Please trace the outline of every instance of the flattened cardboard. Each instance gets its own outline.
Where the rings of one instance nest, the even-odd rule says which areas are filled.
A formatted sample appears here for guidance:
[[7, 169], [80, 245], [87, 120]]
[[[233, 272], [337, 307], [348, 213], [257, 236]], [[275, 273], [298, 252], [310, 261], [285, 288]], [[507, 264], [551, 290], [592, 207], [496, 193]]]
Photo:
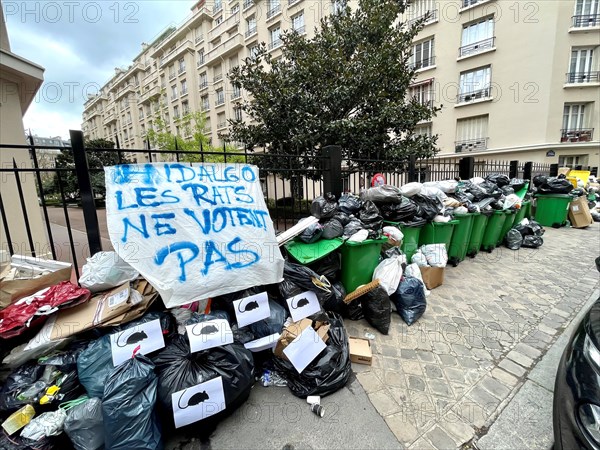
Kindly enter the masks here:
[[419, 268], [421, 272], [423, 280], [427, 288], [427, 289], [431, 290], [437, 287], [442, 285], [444, 280], [444, 272], [445, 268], [435, 267], [420, 267]]
[[372, 365], [372, 352], [369, 340], [361, 338], [349, 337], [349, 342], [350, 358], [351, 362], [368, 365]]
[[27, 279], [4, 280], [0, 279], [0, 308], [6, 308], [11, 304], [24, 297], [30, 296], [39, 291], [64, 281], [68, 281], [71, 277], [72, 267], [67, 267], [37, 278]]
[[[288, 359], [283, 351], [295, 338], [301, 334], [303, 330], [312, 325], [312, 320], [305, 318], [297, 322], [293, 322], [284, 329], [275, 347], [274, 352], [275, 355], [283, 359]], [[316, 322], [314, 328], [321, 340], [326, 343], [329, 337], [328, 332], [331, 325], [320, 322]]]
[[569, 205], [569, 219], [573, 228], [585, 228], [593, 223], [593, 219], [590, 212], [587, 199], [585, 196], [582, 196], [577, 199], [572, 201]]

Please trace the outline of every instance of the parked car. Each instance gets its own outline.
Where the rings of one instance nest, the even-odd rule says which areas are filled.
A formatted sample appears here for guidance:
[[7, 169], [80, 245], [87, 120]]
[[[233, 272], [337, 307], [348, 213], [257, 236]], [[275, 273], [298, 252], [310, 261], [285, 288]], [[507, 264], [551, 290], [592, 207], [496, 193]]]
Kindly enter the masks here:
[[[555, 449], [600, 449], [600, 297], [592, 306], [577, 327], [568, 344], [562, 356], [557, 373], [554, 392], [553, 409], [553, 420], [555, 444]], [[600, 256], [596, 261], [596, 266], [600, 272]]]

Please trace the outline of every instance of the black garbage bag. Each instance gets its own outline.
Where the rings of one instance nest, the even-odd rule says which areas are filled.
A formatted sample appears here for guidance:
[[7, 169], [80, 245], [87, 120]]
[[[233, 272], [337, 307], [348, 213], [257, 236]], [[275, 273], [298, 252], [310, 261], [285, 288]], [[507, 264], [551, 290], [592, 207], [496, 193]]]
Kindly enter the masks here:
[[544, 175], [539, 174], [539, 175], [534, 176], [533, 181], [534, 186], [537, 187], [538, 187], [546, 183], [547, 179], [548, 178]]
[[365, 319], [375, 328], [384, 335], [388, 334], [391, 321], [391, 305], [389, 296], [383, 287], [380, 286], [360, 297], [363, 314]]
[[262, 338], [277, 333], [281, 333], [288, 314], [285, 308], [273, 300], [269, 300], [270, 316], [257, 322], [251, 323], [248, 327], [256, 339]]
[[115, 368], [110, 374], [106, 382], [102, 399], [102, 408], [106, 450], [128, 450], [132, 449], [145, 450], [163, 449], [160, 424], [157, 419], [155, 408], [157, 393], [158, 380], [154, 371], [155, 367], [150, 359], [142, 355], [137, 355]]
[[175, 317], [168, 311], [149, 311], [140, 318], [120, 326], [114, 327], [113, 332], [119, 332], [156, 320], [160, 320], [161, 329], [164, 337], [167, 338], [171, 338], [177, 331], [177, 323]]
[[316, 223], [311, 225], [302, 232], [299, 236], [300, 240], [306, 243], [313, 243], [319, 240], [323, 233], [323, 227], [320, 223]]
[[481, 200], [476, 203], [475, 203], [482, 211], [496, 201], [492, 198], [486, 198], [482, 200]]
[[346, 292], [342, 284], [338, 282], [333, 284], [330, 289], [332, 294], [326, 296], [324, 301], [322, 305], [323, 310], [337, 313], [342, 314], [345, 306], [344, 299], [346, 295]]
[[499, 188], [503, 188], [502, 187], [510, 184], [510, 179], [507, 175], [498, 173], [491, 173], [493, 174], [488, 174], [485, 178], [485, 180], [497, 185]]
[[215, 297], [212, 299], [211, 308], [212, 311], [221, 311], [227, 313], [227, 320], [232, 324], [236, 322], [236, 317], [233, 302], [262, 292], [266, 289], [261, 286], [257, 286], [251, 288]]
[[344, 230], [343, 236], [348, 237], [350, 237], [359, 231], [366, 228], [365, 225], [358, 219], [355, 218], [351, 219], [349, 223], [345, 225]]
[[532, 235], [528, 235], [523, 238], [523, 242], [522, 247], [531, 248], [538, 248], [542, 246], [543, 244], [543, 237], [539, 236]]
[[90, 343], [88, 347], [82, 351], [77, 360], [77, 370], [80, 382], [84, 387], [89, 397], [102, 398], [103, 395], [105, 382], [113, 368], [112, 357], [110, 342], [110, 335], [106, 335]]
[[516, 192], [524, 188], [527, 182], [527, 181], [523, 179], [514, 178], [510, 180], [510, 185], [514, 190]]
[[429, 221], [425, 218], [419, 217], [416, 216], [409, 220], [405, 220], [400, 222], [400, 225], [407, 227], [409, 227], [418, 228], [423, 226]]
[[564, 174], [559, 174], [557, 177], [557, 179], [566, 179], [566, 175]]
[[360, 221], [364, 224], [364, 228], [372, 230], [377, 230], [381, 229], [383, 222], [383, 218], [380, 214], [379, 210], [375, 204], [371, 201], [365, 201], [362, 208], [359, 213], [359, 217]]
[[222, 378], [223, 391], [226, 409], [189, 426], [197, 430], [200, 423], [201, 432], [211, 433], [212, 429], [220, 420], [243, 404], [246, 400], [254, 383], [254, 365], [252, 353], [242, 345], [237, 343], [229, 344], [197, 352], [191, 353], [187, 337], [177, 334], [153, 359], [158, 377], [158, 400], [164, 424], [173, 427], [174, 423], [172, 404], [172, 395], [219, 377]]
[[397, 290], [390, 297], [396, 306], [397, 311], [402, 318], [409, 326], [416, 322], [423, 314], [426, 309], [426, 301], [423, 283], [419, 279], [412, 277], [403, 277]]
[[545, 183], [541, 184], [538, 188], [538, 193], [543, 194], [568, 194], [573, 190], [573, 186], [571, 182], [566, 179], [554, 178], [548, 178]]
[[496, 184], [489, 181], [483, 181], [485, 182], [478, 184], [479, 188], [484, 190], [486, 193], [486, 197], [492, 197], [496, 199], [500, 199], [501, 198], [503, 194], [499, 187]]
[[573, 196], [576, 197], [580, 197], [586, 195], [586, 193], [584, 189], [582, 188], [575, 188], [569, 193]]
[[50, 450], [68, 448], [68, 439], [60, 436], [58, 437], [43, 437], [38, 440], [33, 440], [21, 437], [18, 432], [9, 437], [3, 429], [0, 429], [0, 450]]
[[365, 201], [371, 201], [378, 205], [382, 204], [391, 203], [400, 203], [403, 197], [400, 188], [390, 185], [384, 185], [382, 186], [372, 187], [361, 193], [361, 198]]
[[417, 194], [411, 197], [412, 201], [418, 206], [418, 210], [416, 216], [423, 218], [427, 221], [431, 221], [436, 216], [440, 214], [443, 209], [443, 205], [438, 197], [432, 196], [426, 196], [421, 194]]
[[418, 213], [418, 207], [414, 201], [406, 197], [402, 197], [401, 203], [391, 203], [383, 204], [380, 209], [381, 214], [386, 221], [399, 222], [412, 219]]
[[292, 393], [297, 397], [304, 398], [310, 395], [317, 395], [324, 396], [334, 393], [346, 385], [351, 373], [351, 367], [349, 351], [349, 341], [341, 317], [334, 313], [327, 313], [330, 328], [328, 332], [329, 337], [326, 343], [326, 348], [299, 374], [289, 361], [276, 357], [274, 361], [275, 368], [283, 375]]
[[319, 275], [323, 275], [331, 282], [337, 281], [339, 274], [341, 270], [341, 262], [339, 253], [336, 251], [334, 251], [314, 262], [308, 265], [308, 267]]
[[25, 390], [33, 396], [40, 394], [34, 391], [41, 391], [42, 385], [39, 390], [35, 388], [35, 384], [43, 374], [45, 367], [34, 361], [30, 361], [17, 368], [9, 375], [4, 383], [0, 392], [0, 411], [7, 412], [12, 412], [33, 401], [26, 398], [20, 400], [16, 397], [21, 396]]
[[504, 196], [507, 196], [515, 193], [514, 187], [507, 185], [500, 188]]
[[344, 227], [336, 218], [332, 218], [322, 226], [322, 232], [321, 239], [332, 239], [343, 236], [344, 231]]
[[343, 212], [339, 211], [332, 218], [340, 222], [343, 227], [344, 227], [349, 223], [351, 219], [349, 215]]
[[280, 284], [280, 292], [285, 299], [295, 296], [307, 291], [311, 291], [316, 294], [320, 304], [324, 308], [333, 301], [337, 305], [336, 292], [332, 287], [332, 284], [328, 278], [317, 273], [308, 267], [286, 261], [284, 265], [284, 273], [283, 275], [285, 284], [283, 283]]
[[328, 193], [323, 196], [320, 196], [314, 199], [311, 204], [311, 214], [315, 217], [319, 219], [328, 219], [334, 216], [338, 208], [335, 195]]
[[512, 250], [518, 250], [521, 246], [523, 242], [523, 237], [518, 230], [513, 228], [506, 233], [505, 239], [505, 243], [506, 247]]
[[91, 398], [69, 409], [64, 425], [64, 431], [67, 434], [76, 450], [101, 450], [104, 446], [104, 429], [102, 411], [102, 403], [100, 399], [96, 398]]
[[471, 186], [467, 188], [467, 192], [472, 196], [472, 201], [477, 202], [483, 201], [483, 200], [488, 198], [489, 196], [486, 189], [483, 188], [478, 185], [472, 184]]
[[190, 325], [199, 323], [210, 320], [221, 319], [227, 320], [229, 323], [230, 319], [229, 314], [225, 311], [220, 310], [216, 310], [211, 308], [211, 312], [207, 314], [201, 313], [193, 312], [190, 317], [186, 322], [186, 325]]
[[362, 202], [359, 197], [351, 194], [342, 194], [338, 202], [338, 207], [339, 211], [343, 213], [348, 215], [355, 214], [359, 212], [362, 206]]
[[474, 204], [469, 202], [470, 203], [465, 203], [464, 205], [467, 209], [469, 213], [472, 213], [479, 212], [479, 208], [475, 205]]

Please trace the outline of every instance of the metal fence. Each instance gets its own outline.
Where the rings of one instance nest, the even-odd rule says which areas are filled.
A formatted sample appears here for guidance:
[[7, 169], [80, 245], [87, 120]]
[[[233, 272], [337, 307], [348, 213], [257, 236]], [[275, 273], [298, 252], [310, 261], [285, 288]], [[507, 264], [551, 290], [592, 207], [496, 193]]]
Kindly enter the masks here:
[[[340, 148], [334, 146], [323, 149], [322, 155], [315, 158], [297, 154], [275, 155], [244, 151], [233, 153], [225, 151], [176, 151], [84, 148], [83, 133], [71, 131], [71, 147], [63, 147], [34, 145], [32, 139], [29, 145], [0, 145], [1, 152], [9, 151], [15, 156], [10, 167], [1, 167], [0, 215], [4, 237], [0, 249], [12, 254], [20, 254], [37, 257], [48, 257], [73, 263], [76, 271], [90, 254], [112, 249], [108, 234], [102, 196], [94, 195], [94, 185], [104, 178], [102, 166], [90, 164], [100, 155], [111, 156], [113, 163], [170, 161], [183, 163], [198, 162], [231, 162], [255, 164], [259, 167], [261, 184], [271, 217], [278, 232], [289, 229], [301, 218], [310, 214], [310, 202], [323, 193], [359, 192], [369, 186], [374, 175], [381, 172], [389, 184], [399, 186], [412, 181], [424, 182], [458, 178], [464, 179], [499, 172], [513, 177], [531, 179], [535, 174], [557, 175], [558, 165], [513, 161], [488, 161], [471, 157], [439, 157], [427, 159], [411, 159], [396, 170], [390, 170], [389, 160], [354, 160], [350, 166], [342, 160]], [[52, 161], [59, 156], [69, 162], [58, 168]], [[26, 242], [18, 242], [13, 236], [24, 231]]]

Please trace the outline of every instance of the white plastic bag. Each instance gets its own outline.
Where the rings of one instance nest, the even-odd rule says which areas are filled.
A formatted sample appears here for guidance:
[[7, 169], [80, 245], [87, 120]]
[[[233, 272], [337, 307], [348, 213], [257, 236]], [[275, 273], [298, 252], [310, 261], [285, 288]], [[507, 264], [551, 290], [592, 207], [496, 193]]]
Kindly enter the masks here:
[[479, 184], [483, 183], [485, 180], [484, 178], [480, 177], [474, 177], [470, 179], [471, 183], [476, 184], [476, 185]]
[[519, 196], [515, 194], [511, 194], [507, 196], [504, 202], [503, 209], [505, 210], [517, 205], [521, 207], [522, 201]]
[[446, 267], [448, 259], [447, 251], [445, 244], [431, 244], [427, 245], [423, 245], [420, 250], [425, 257], [429, 266], [434, 267]]
[[423, 195], [430, 197], [437, 197], [443, 205], [444, 200], [447, 198], [446, 194], [439, 189], [439, 188], [432, 186], [423, 186], [420, 193]]
[[422, 184], [417, 182], [410, 182], [412, 183], [408, 183], [400, 188], [402, 195], [406, 196], [407, 197], [411, 197], [415, 195], [420, 193], [422, 188]]
[[43, 413], [37, 417], [33, 418], [24, 428], [21, 433], [21, 437], [36, 441], [45, 437], [54, 436], [58, 435], [62, 432], [65, 420], [67, 416], [65, 411], [59, 408], [55, 411]]
[[468, 213], [468, 209], [465, 207], [464, 206], [460, 206], [460, 207], [455, 208], [454, 212], [458, 214], [466, 214]]
[[422, 277], [422, 273], [417, 264], [414, 263], [407, 266], [403, 274], [407, 277], [413, 277], [419, 279], [423, 285], [424, 292], [426, 296], [430, 295], [431, 291], [430, 291], [426, 288], [425, 283]]
[[352, 235], [348, 240], [348, 242], [361, 242], [365, 241], [368, 237], [368, 230], [364, 229], [361, 229]]
[[124, 261], [114, 252], [99, 252], [87, 259], [87, 263], [82, 267], [82, 274], [79, 280], [81, 286], [87, 288], [93, 293], [113, 288], [118, 286], [128, 281], [132, 281], [139, 277], [139, 272]]
[[402, 232], [399, 228], [390, 226], [385, 226], [387, 227], [383, 227], [383, 234], [397, 242], [400, 243], [403, 241], [404, 236]]
[[458, 186], [458, 182], [455, 180], [443, 180], [445, 181], [440, 181], [438, 184], [438, 188], [447, 194], [455, 193]]
[[399, 256], [395, 256], [383, 260], [375, 269], [372, 280], [379, 279], [381, 285], [386, 291], [388, 295], [392, 295], [397, 289], [403, 274], [402, 265], [402, 258]]
[[446, 223], [450, 221], [452, 219], [448, 216], [438, 215], [434, 217], [433, 222], [440, 223]]
[[416, 264], [419, 266], [425, 267], [429, 266], [429, 265], [425, 256], [421, 251], [420, 249], [412, 255], [411, 262]]

